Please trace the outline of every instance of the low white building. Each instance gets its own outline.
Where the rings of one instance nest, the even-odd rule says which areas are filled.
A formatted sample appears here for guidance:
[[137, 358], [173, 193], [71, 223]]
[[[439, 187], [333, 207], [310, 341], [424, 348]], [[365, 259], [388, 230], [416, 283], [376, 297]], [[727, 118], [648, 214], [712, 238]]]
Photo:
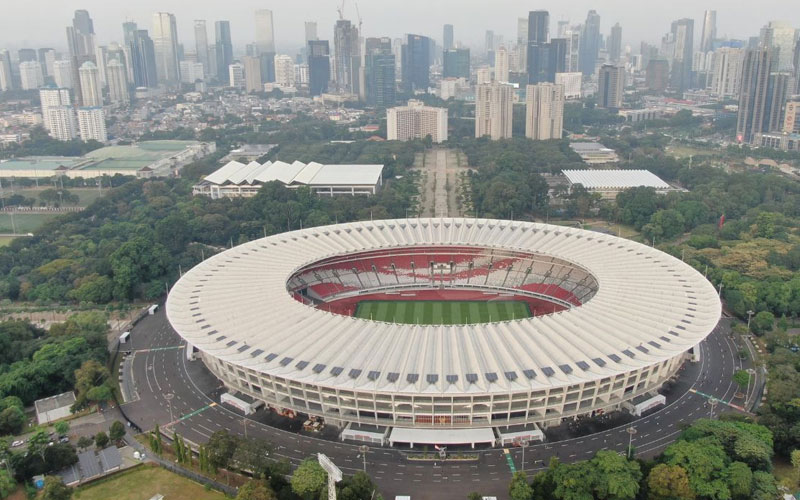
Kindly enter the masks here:
[[614, 150], [606, 147], [602, 144], [597, 142], [572, 142], [570, 147], [575, 153], [579, 155], [584, 163], [591, 165], [599, 165], [618, 162], [619, 158]]
[[291, 189], [305, 186], [318, 195], [375, 195], [382, 184], [383, 165], [372, 164], [350, 165], [324, 165], [313, 161], [307, 164], [297, 161], [290, 164], [282, 161], [268, 161], [263, 164], [253, 161], [247, 164], [231, 161], [193, 186], [193, 194], [211, 197], [212, 199], [225, 198], [251, 197], [256, 195], [265, 183], [276, 181]]
[[448, 137], [448, 112], [447, 108], [425, 106], [420, 100], [409, 100], [407, 105], [387, 109], [387, 140], [406, 141], [416, 139], [423, 139], [430, 135], [433, 142], [438, 143], [446, 141]]
[[574, 186], [580, 184], [589, 192], [598, 193], [605, 199], [615, 199], [620, 192], [636, 187], [651, 187], [659, 194], [665, 194], [672, 191], [680, 191], [680, 189], [670, 185], [648, 170], [563, 170], [563, 174], [569, 183], [570, 189]]
[[566, 100], [575, 99], [580, 99], [582, 96], [581, 92], [582, 78], [582, 73], [578, 72], [574, 72], [570, 73], [556, 73], [555, 78], [555, 83], [564, 86], [564, 96]]

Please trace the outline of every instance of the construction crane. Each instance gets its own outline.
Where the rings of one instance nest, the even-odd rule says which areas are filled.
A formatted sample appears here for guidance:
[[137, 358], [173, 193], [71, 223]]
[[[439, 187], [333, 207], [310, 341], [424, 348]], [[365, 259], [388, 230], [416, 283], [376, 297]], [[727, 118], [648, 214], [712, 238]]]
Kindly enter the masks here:
[[341, 5], [338, 9], [337, 7], [337, 11], [339, 15], [339, 19], [342, 20], [344, 19], [343, 15], [343, 11], [345, 4], [345, 0], [342, 0]]
[[362, 32], [362, 19], [358, 8], [358, 4], [359, 3], [355, 2], [355, 6], [357, 14], [358, 20], [358, 26], [359, 36]]

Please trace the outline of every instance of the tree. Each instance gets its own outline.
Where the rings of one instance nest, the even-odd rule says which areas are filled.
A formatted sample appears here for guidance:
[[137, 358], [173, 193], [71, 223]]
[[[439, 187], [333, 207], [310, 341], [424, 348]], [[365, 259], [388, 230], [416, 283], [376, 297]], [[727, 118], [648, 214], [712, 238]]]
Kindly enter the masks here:
[[110, 427], [109, 434], [109, 438], [115, 442], [119, 442], [125, 435], [126, 431], [125, 427], [123, 423], [117, 420], [118, 421], [114, 421]]
[[778, 489], [775, 478], [772, 474], [762, 471], [755, 471], [753, 474], [753, 485], [751, 495], [751, 500], [773, 500], [778, 497]]
[[40, 499], [41, 500], [69, 500], [72, 495], [72, 489], [64, 485], [60, 477], [54, 476], [46, 476], [44, 480], [44, 485]]
[[679, 440], [667, 447], [662, 455], [662, 459], [666, 464], [681, 466], [689, 476], [689, 484], [694, 492], [700, 497], [717, 498], [726, 498], [729, 494], [728, 487], [725, 481], [727, 457], [724, 450], [715, 437], [710, 436], [691, 441]]
[[518, 471], [513, 474], [509, 489], [509, 495], [512, 500], [529, 500], [533, 494], [533, 490], [529, 483], [528, 484], [527, 476], [524, 471]]
[[107, 434], [103, 431], [99, 431], [95, 436], [95, 443], [97, 448], [100, 449], [105, 448], [109, 442], [109, 438]]
[[240, 487], [235, 500], [276, 500], [275, 493], [262, 481], [252, 479]]
[[482, 500], [483, 496], [481, 493], [473, 491], [474, 492], [469, 493], [467, 497], [467, 500]]
[[259, 439], [250, 439], [239, 443], [232, 458], [239, 468], [249, 471], [257, 478], [266, 478], [269, 472], [271, 463], [269, 457], [272, 452], [272, 447], [270, 443], [265, 440]]
[[746, 390], [751, 380], [750, 374], [745, 370], [739, 370], [734, 373], [732, 377], [732, 381], [736, 383], [739, 387], [741, 392], [742, 391]]
[[6, 499], [15, 489], [16, 487], [16, 482], [11, 474], [8, 470], [0, 470], [0, 498]]
[[633, 500], [639, 491], [639, 485], [642, 475], [639, 464], [613, 451], [599, 451], [590, 461], [597, 472], [594, 487], [595, 496], [600, 499]]
[[85, 449], [91, 446], [94, 442], [94, 438], [91, 436], [82, 436], [78, 439], [77, 443], [77, 447], [80, 449]]
[[226, 430], [220, 430], [212, 434], [206, 446], [209, 464], [213, 469], [226, 468], [228, 467], [240, 442], [238, 438], [230, 433]]
[[791, 462], [795, 476], [796, 480], [800, 477], [800, 450], [796, 449], [791, 451], [790, 458]]
[[760, 311], [752, 318], [751, 325], [751, 329], [755, 335], [759, 335], [772, 330], [775, 320], [774, 315], [768, 311]]
[[58, 421], [54, 426], [54, 428], [57, 434], [62, 436], [66, 435], [69, 431], [70, 427], [68, 422], [66, 421]]
[[728, 467], [728, 482], [731, 494], [733, 498], [742, 499], [748, 498], [751, 492], [751, 488], [753, 477], [751, 469], [744, 462], [732, 462]]
[[14, 405], [0, 411], [0, 435], [15, 435], [20, 433], [25, 426], [26, 420], [24, 412], [19, 408]]
[[648, 476], [647, 483], [649, 490], [649, 500], [692, 500], [696, 498], [694, 491], [690, 488], [688, 476], [686, 470], [676, 465], [658, 464], [650, 472]]
[[44, 452], [47, 448], [50, 441], [49, 436], [47, 432], [43, 430], [39, 430], [30, 437], [28, 441], [28, 450], [31, 454], [40, 456], [43, 462], [44, 460]]
[[314, 458], [307, 458], [298, 466], [291, 478], [292, 491], [307, 500], [318, 497], [323, 488], [325, 488], [327, 483], [327, 474]]
[[108, 369], [96, 360], [87, 360], [74, 373], [75, 379], [76, 401], [75, 408], [80, 408], [89, 403], [103, 401], [108, 399], [112, 396], [106, 383], [110, 376]]

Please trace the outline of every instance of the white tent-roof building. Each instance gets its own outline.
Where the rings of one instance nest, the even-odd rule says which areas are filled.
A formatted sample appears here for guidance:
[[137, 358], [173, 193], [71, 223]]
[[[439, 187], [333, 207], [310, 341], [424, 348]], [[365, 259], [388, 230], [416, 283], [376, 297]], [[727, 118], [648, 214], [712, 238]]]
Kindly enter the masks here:
[[206, 177], [199, 183], [193, 187], [193, 194], [208, 196], [214, 199], [228, 197], [254, 197], [265, 183], [277, 181], [291, 188], [307, 186], [314, 192], [321, 195], [375, 195], [382, 184], [383, 165], [374, 164], [352, 165], [325, 165], [315, 162], [305, 163], [297, 161], [290, 164], [282, 161], [269, 161], [263, 164], [254, 161], [247, 164], [231, 161]]
[[567, 179], [571, 188], [577, 184], [581, 184], [587, 191], [600, 193], [604, 199], [614, 199], [619, 192], [636, 187], [653, 187], [658, 194], [681, 190], [670, 185], [648, 170], [564, 170], [563, 174]]

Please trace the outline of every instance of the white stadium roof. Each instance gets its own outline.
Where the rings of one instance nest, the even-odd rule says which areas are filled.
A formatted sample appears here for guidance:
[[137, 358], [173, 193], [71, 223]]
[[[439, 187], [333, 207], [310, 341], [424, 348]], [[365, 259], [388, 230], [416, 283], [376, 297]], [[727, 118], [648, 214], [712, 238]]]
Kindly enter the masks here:
[[[187, 342], [214, 358], [282, 378], [350, 390], [443, 394], [506, 392], [563, 386], [617, 375], [672, 359], [700, 343], [716, 326], [722, 309], [714, 287], [689, 265], [656, 249], [614, 236], [558, 226], [513, 221], [449, 219], [406, 219], [352, 223], [293, 231], [249, 242], [215, 255], [184, 274], [171, 291], [165, 306], [170, 323]], [[331, 313], [296, 301], [287, 290], [287, 282], [297, 270], [326, 258], [377, 249], [404, 248], [421, 245], [495, 248], [554, 257], [579, 265], [596, 277], [598, 288], [594, 296], [578, 307], [551, 314], [510, 321], [465, 325], [415, 325], [384, 323]]]
[[658, 190], [674, 189], [672, 187], [650, 171], [644, 170], [563, 170], [563, 173], [567, 178], [571, 184], [582, 184], [587, 190], [620, 189], [624, 189], [636, 187], [652, 187]]
[[331, 164], [325, 165], [315, 162], [305, 163], [297, 161], [290, 164], [280, 161], [273, 162], [269, 161], [263, 164], [253, 161], [246, 165], [236, 161], [232, 161], [204, 178], [203, 182], [217, 185], [234, 184], [234, 185], [264, 183], [276, 180], [286, 185], [297, 184], [316, 186], [345, 185], [374, 185], [380, 182], [383, 166], [378, 164], [348, 165]]

